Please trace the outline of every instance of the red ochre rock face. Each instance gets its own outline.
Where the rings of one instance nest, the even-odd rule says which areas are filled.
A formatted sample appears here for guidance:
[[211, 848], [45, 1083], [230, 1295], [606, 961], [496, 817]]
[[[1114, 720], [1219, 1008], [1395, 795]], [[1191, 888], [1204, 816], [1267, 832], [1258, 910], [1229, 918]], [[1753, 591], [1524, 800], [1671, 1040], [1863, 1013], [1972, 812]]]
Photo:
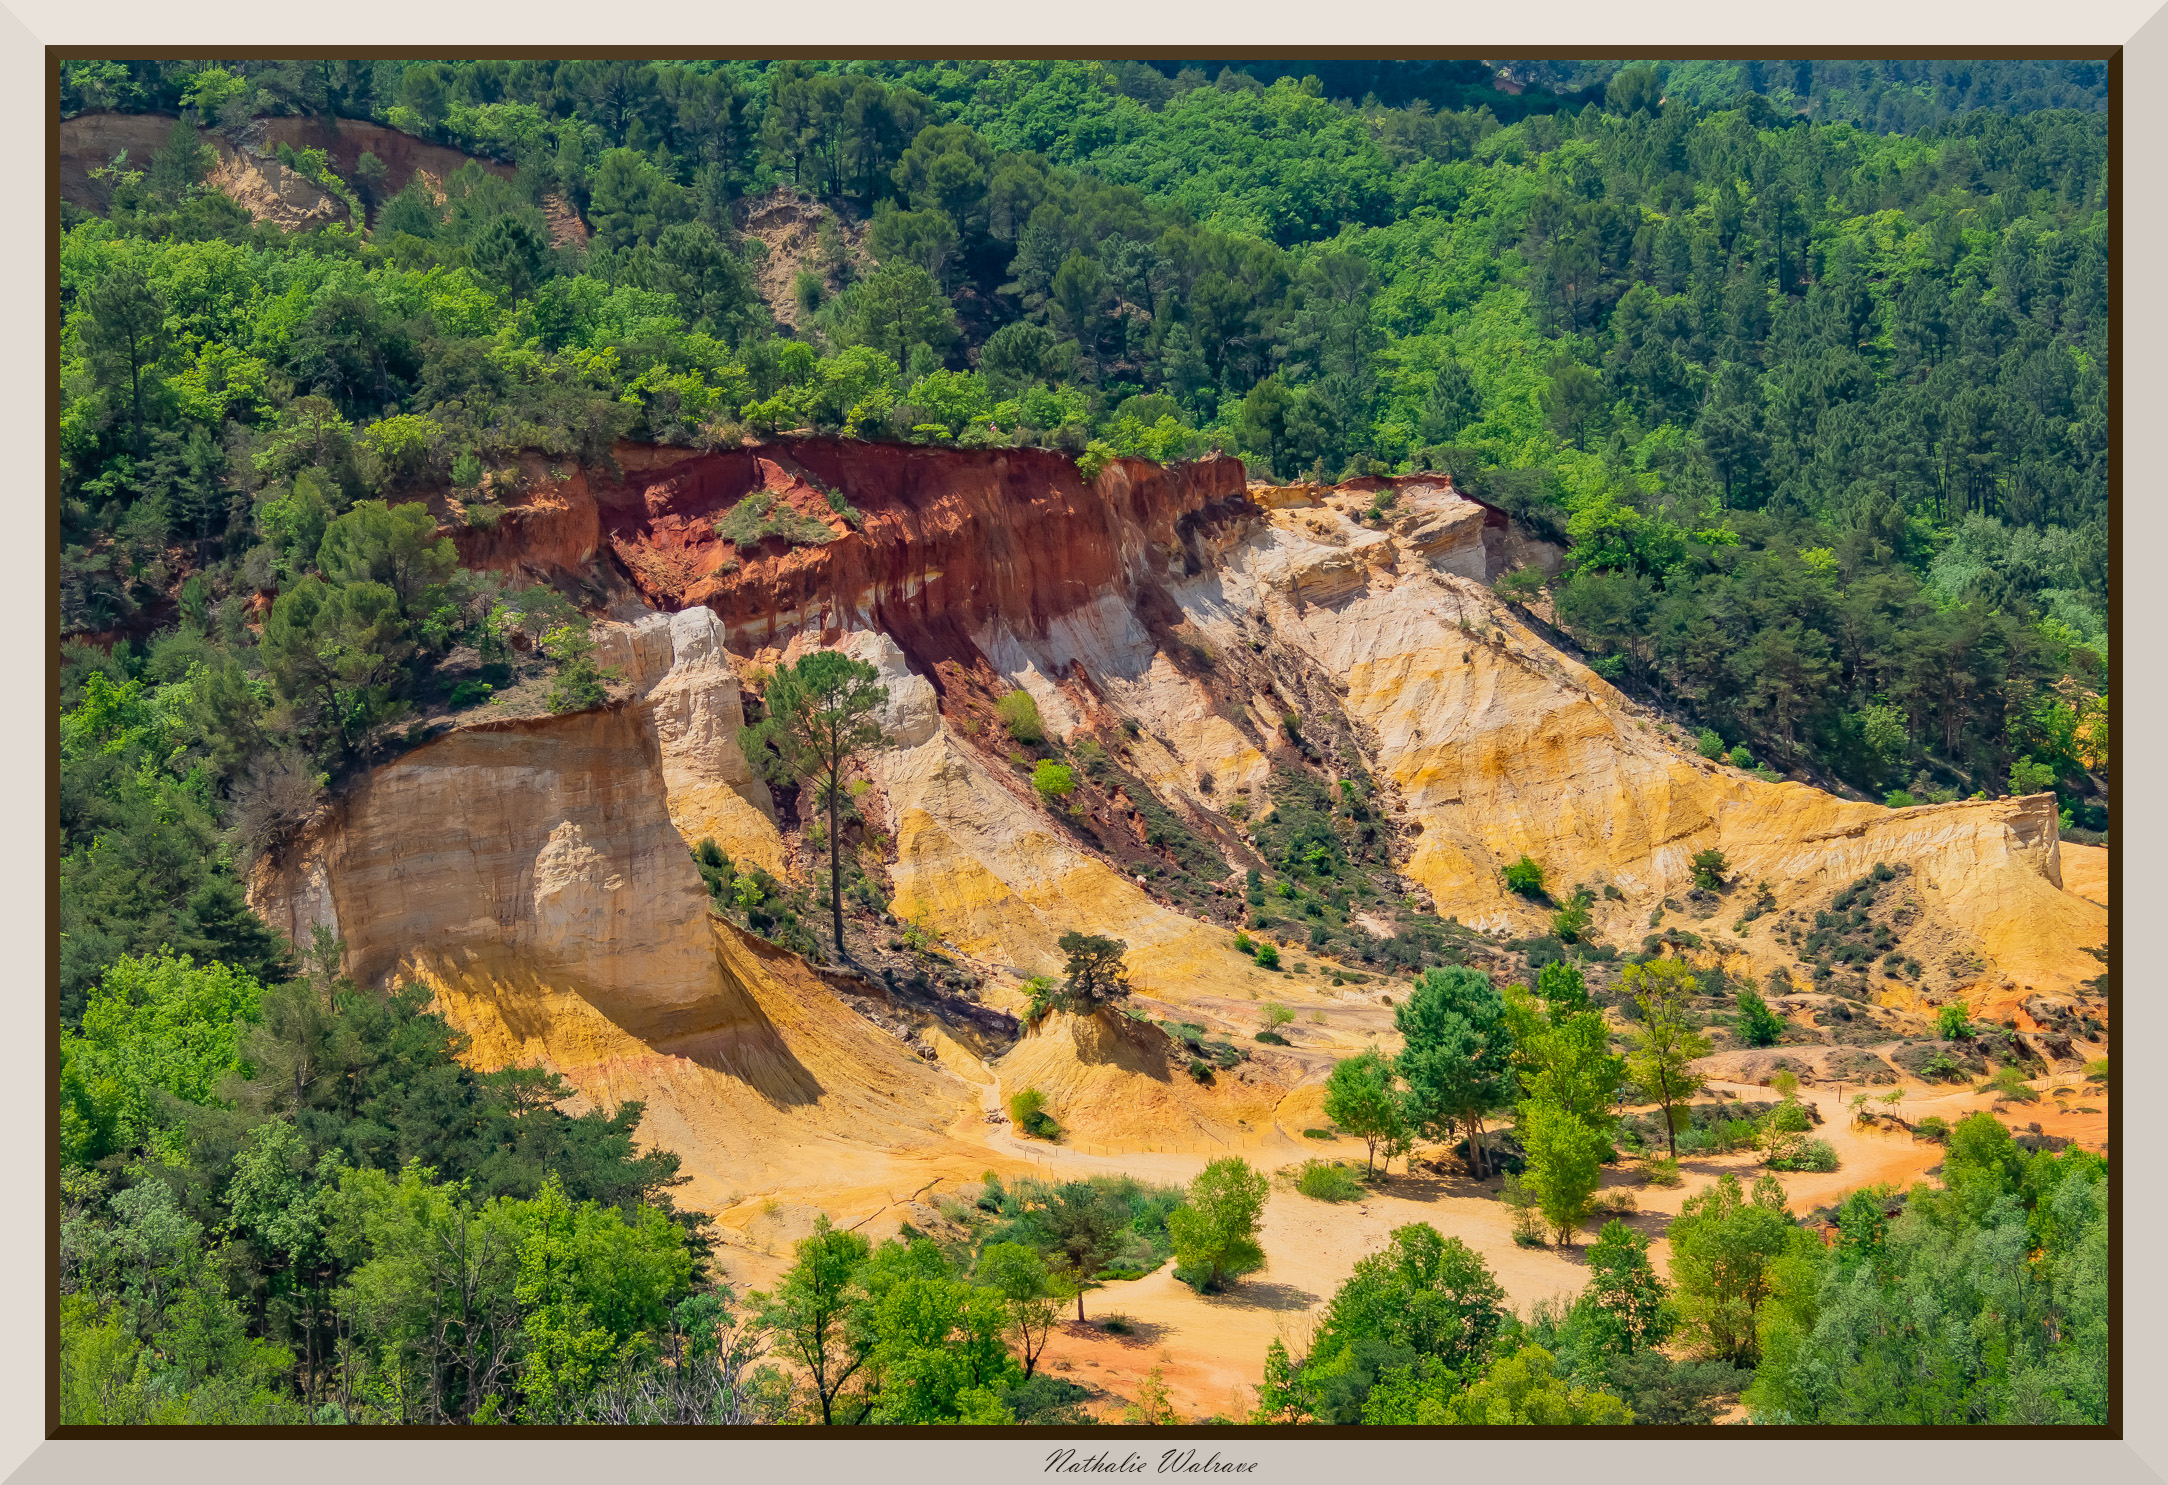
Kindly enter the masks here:
[[[1225, 455], [1165, 468], [1142, 460], [1113, 459], [1087, 484], [1068, 456], [1037, 449], [967, 450], [794, 438], [711, 452], [620, 445], [618, 475], [572, 473], [510, 509], [494, 529], [457, 532], [463, 562], [475, 567], [581, 571], [606, 548], [648, 605], [667, 612], [705, 604], [723, 620], [732, 649], [753, 652], [802, 632], [869, 626], [891, 633], [920, 665], [976, 658], [969, 636], [997, 618], [1023, 633], [1111, 591], [1130, 598], [1164, 578], [1199, 572], [1211, 530], [1260, 514], [1246, 494], [1243, 464]], [[721, 533], [722, 520], [745, 498], [763, 490], [796, 515], [828, 527], [832, 539], [811, 546], [772, 536], [744, 549]]]

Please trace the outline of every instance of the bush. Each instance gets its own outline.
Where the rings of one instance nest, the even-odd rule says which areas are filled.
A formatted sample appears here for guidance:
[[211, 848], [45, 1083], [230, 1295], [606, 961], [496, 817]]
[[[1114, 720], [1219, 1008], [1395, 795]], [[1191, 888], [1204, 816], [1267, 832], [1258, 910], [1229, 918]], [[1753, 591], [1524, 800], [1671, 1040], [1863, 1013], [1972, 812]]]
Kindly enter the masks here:
[[2042, 1094], [2027, 1083], [2016, 1066], [2005, 1065], [1998, 1068], [1993, 1075], [1978, 1086], [1976, 1092], [1993, 1092], [1999, 1097], [2026, 1103], [2038, 1102]]
[[760, 490], [748, 494], [713, 524], [715, 531], [742, 551], [757, 547], [769, 536], [779, 536], [793, 546], [825, 545], [836, 538], [836, 534], [825, 522], [801, 514], [768, 491]]
[[1527, 897], [1538, 897], [1544, 892], [1544, 872], [1541, 866], [1524, 853], [1519, 859], [1503, 868], [1503, 878], [1509, 890]]
[[558, 671], [546, 699], [549, 710], [554, 716], [601, 707], [609, 698], [604, 674], [590, 658], [583, 656], [567, 663]]
[[[1541, 569], [1521, 567], [1500, 576], [1493, 584], [1493, 591], [1505, 601], [1526, 605], [1543, 591], [1547, 580]], [[1377, 507], [1373, 513], [1382, 516], [1384, 507]]]
[[1269, 943], [1258, 943], [1255, 953], [1256, 962], [1260, 967], [1270, 970], [1278, 970], [1280, 966], [1280, 957], [1276, 946]]
[[1564, 943], [1579, 942], [1588, 932], [1593, 921], [1587, 907], [1575, 901], [1554, 914], [1551, 921], [1553, 935]]
[[1267, 1030], [1256, 1033], [1254, 1038], [1257, 1042], [1281, 1046], [1289, 1046], [1293, 1045], [1287, 1038], [1274, 1031]]
[[1741, 988], [1738, 999], [1739, 1008], [1734, 1023], [1739, 1036], [1750, 1046], [1765, 1047], [1774, 1045], [1781, 1039], [1785, 1023], [1773, 1011], [1759, 993], [1751, 988]]
[[1546, 1247], [1546, 1229], [1535, 1191], [1524, 1184], [1518, 1174], [1509, 1173], [1503, 1179], [1498, 1199], [1513, 1211], [1513, 1238], [1517, 1245], [1530, 1248]]
[[1668, 1188], [1676, 1187], [1682, 1184], [1683, 1178], [1677, 1160], [1669, 1157], [1651, 1162], [1645, 1168], [1645, 1174], [1651, 1184]]
[[1732, 766], [1743, 770], [1755, 768], [1754, 760], [1749, 750], [1743, 744], [1730, 750], [1728, 760]]
[[1705, 728], [1700, 731], [1697, 738], [1698, 751], [1704, 758], [1714, 760], [1723, 756], [1725, 750], [1720, 737], [1714, 730]]
[[1290, 1024], [1296, 1019], [1294, 1013], [1281, 1002], [1266, 1002], [1262, 1008], [1262, 1014], [1266, 1027], [1270, 1029]]
[[448, 699], [449, 708], [459, 710], [484, 702], [491, 696], [494, 688], [487, 683], [476, 680], [462, 680], [454, 686]]
[[1027, 1022], [1035, 1025], [1054, 1009], [1056, 999], [1053, 980], [1046, 975], [1032, 975], [1020, 987], [1027, 997], [1028, 1003], [1026, 1015]]
[[1356, 1173], [1339, 1162], [1315, 1158], [1303, 1162], [1295, 1171], [1294, 1185], [1301, 1194], [1321, 1201], [1338, 1202], [1357, 1200], [1365, 1195], [1365, 1189]]
[[1940, 1116], [1930, 1115], [1923, 1118], [1914, 1126], [1913, 1133], [1915, 1139], [1938, 1143], [1947, 1143], [1951, 1130], [1950, 1123]]
[[1830, 1172], [1839, 1168], [1839, 1159], [1833, 1148], [1826, 1140], [1811, 1139], [1802, 1142], [1787, 1154], [1769, 1159], [1767, 1164], [1770, 1169], [1787, 1171]]
[[1028, 1088], [1010, 1097], [1008, 1107], [1012, 1125], [1027, 1136], [1052, 1141], [1058, 1137], [1059, 1127], [1051, 1117], [1044, 1112], [1046, 1101], [1044, 1094], [1036, 1088]]
[[1951, 1041], [1967, 1038], [1972, 1034], [1967, 1008], [1962, 1003], [1942, 1006], [1937, 1013], [1937, 1034], [1941, 1040]]
[[1302, 1132], [1304, 1137], [1324, 1140], [1334, 1138], [1334, 1131], [1329, 1129], [1316, 1128], [1305, 1128]]
[[1076, 790], [1076, 780], [1069, 766], [1043, 760], [1035, 768], [1031, 782], [1042, 801], [1051, 806], [1059, 805]]
[[1899, 789], [1887, 792], [1884, 801], [1886, 808], [1901, 809], [1915, 806], [1919, 801], [1906, 790]]
[[1725, 884], [1725, 874], [1729, 868], [1728, 860], [1722, 851], [1713, 847], [1697, 853], [1690, 859], [1695, 887], [1705, 891], [1720, 891]]
[[996, 702], [995, 713], [1015, 741], [1028, 745], [1036, 745], [1044, 740], [1045, 734], [1042, 717], [1035, 701], [1029, 692], [1017, 688], [1005, 694]]

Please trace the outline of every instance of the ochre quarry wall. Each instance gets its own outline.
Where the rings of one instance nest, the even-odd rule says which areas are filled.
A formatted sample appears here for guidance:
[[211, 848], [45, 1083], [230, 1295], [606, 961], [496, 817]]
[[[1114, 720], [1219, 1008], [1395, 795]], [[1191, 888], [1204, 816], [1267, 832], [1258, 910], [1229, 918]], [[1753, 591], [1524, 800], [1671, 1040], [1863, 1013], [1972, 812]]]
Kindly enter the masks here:
[[[1414, 845], [1404, 870], [1431, 893], [1439, 912], [1482, 927], [1542, 933], [1551, 910], [1506, 892], [1499, 869], [1525, 852], [1544, 866], [1555, 887], [1613, 885], [1624, 901], [1599, 898], [1594, 910], [1605, 942], [1637, 945], [1653, 907], [1691, 887], [1693, 854], [1714, 846], [1729, 857], [1732, 881], [1751, 888], [1767, 880], [1779, 906], [1811, 909], [1879, 862], [1910, 865], [1925, 908], [1984, 958], [1978, 986], [2064, 990], [2100, 971], [2082, 948], [2106, 942], [2104, 904], [2063, 890], [2052, 796], [1891, 810], [1791, 782], [1772, 783], [1702, 758], [1678, 734], [1536, 633], [1479, 581], [1476, 553], [1493, 529], [1455, 511], [1451, 495], [1402, 481], [1397, 512], [1380, 528], [1349, 519], [1366, 497], [1322, 492], [1274, 511], [1271, 527], [1230, 550], [1197, 623], [1212, 633], [1226, 608], [1260, 610], [1277, 639], [1302, 650], [1339, 683], [1348, 714], [1366, 730], [1368, 761], [1395, 784]], [[1773, 913], [1732, 932], [1750, 890], [1695, 928], [1715, 952], [1762, 971], [1791, 959], [1772, 942]]]
[[540, 1062], [561, 1071], [586, 1100], [605, 1107], [636, 1098], [649, 1106], [644, 1137], [684, 1156], [694, 1204], [719, 1209], [732, 1191], [877, 1185], [894, 1154], [970, 1161], [943, 1132], [972, 1098], [968, 1088], [847, 1009], [800, 959], [712, 919], [684, 842], [669, 818], [661, 752], [639, 707], [621, 706], [544, 721], [462, 729], [377, 770], [279, 866], [259, 874], [252, 897], [275, 923], [305, 942], [320, 922], [347, 940], [347, 971], [365, 985], [406, 978], [432, 986], [440, 1012], [473, 1040], [471, 1059], [482, 1068]]
[[[1026, 689], [1057, 739], [1104, 738], [1163, 807], [1226, 845], [1225, 901], [1240, 900], [1243, 838], [1297, 757], [1282, 727], [1294, 709], [1339, 717], [1326, 770], [1363, 769], [1400, 841], [1400, 868], [1446, 916], [1518, 936], [1546, 931], [1551, 908], [1506, 893], [1498, 869], [1527, 852], [1561, 891], [1590, 884], [1600, 941], [1636, 949], [1656, 916], [1701, 938], [1689, 958], [1757, 974], [1798, 961], [1777, 930], [1786, 911], [1807, 916], [1880, 861], [1905, 871], [1907, 952], [1966, 967], [1959, 991], [1982, 1010], [2069, 990], [2101, 969], [2083, 950], [2106, 941], [2107, 875], [2098, 853], [2075, 852], [2067, 878], [2047, 797], [1889, 809], [1704, 761], [1679, 728], [1610, 687], [1488, 586], [1513, 566], [1556, 567], [1561, 553], [1433, 475], [1337, 487], [1249, 487], [1230, 458], [1171, 468], [1115, 460], [1087, 485], [1067, 458], [1043, 451], [926, 449], [791, 438], [726, 452], [622, 447], [609, 473], [529, 459], [493, 528], [452, 526], [466, 563], [610, 593], [597, 647], [624, 692], [611, 707], [571, 717], [466, 725], [360, 780], [254, 888], [254, 901], [302, 943], [318, 923], [344, 936], [357, 979], [423, 979], [485, 1065], [543, 1060], [595, 1101], [645, 1100], [649, 1137], [685, 1156], [697, 1203], [718, 1210], [746, 1192], [858, 1193], [878, 1207], [899, 1160], [972, 1178], [990, 1162], [982, 1113], [1007, 1092], [1037, 1085], [1082, 1141], [1158, 1148], [1269, 1145], [1315, 1123], [1323, 1068], [1390, 1023], [1318, 979], [1269, 974], [1232, 949], [1232, 929], [1194, 917], [1052, 816], [987, 720], [991, 694]], [[1263, 998], [1298, 1000], [1339, 1017], [1302, 1055], [1268, 1050], [1200, 1085], [1147, 1034], [1057, 1015], [988, 1063], [943, 1039], [937, 1067], [846, 1006], [800, 961], [713, 920], [686, 847], [710, 836], [735, 860], [792, 873], [775, 803], [740, 751], [743, 672], [827, 645], [849, 651], [882, 672], [888, 746], [871, 756], [892, 908], [1001, 979], [1060, 970], [1059, 936], [1076, 929], [1124, 938], [1140, 1001], [1153, 1015], [1248, 1026]], [[735, 546], [717, 524], [755, 491], [831, 531], [826, 544]], [[1732, 889], [1692, 909], [1691, 856], [1713, 845], [1730, 858]], [[1765, 881], [1776, 910], [1741, 918]]]
[[[968, 450], [870, 445], [844, 440], [785, 439], [745, 449], [707, 452], [619, 446], [615, 476], [561, 466], [512, 503], [495, 529], [460, 533], [461, 557], [474, 567], [578, 570], [605, 545], [648, 605], [667, 612], [702, 604], [722, 618], [730, 648], [742, 654], [785, 643], [797, 633], [872, 628], [891, 634], [920, 666], [972, 655], [971, 634], [996, 621], [1028, 633], [1110, 594], [1127, 602], [1144, 585], [1200, 567], [1199, 533], [1250, 510], [1240, 461], [1221, 457], [1165, 468], [1140, 460], [1115, 460], [1087, 487], [1068, 457], [1036, 449]], [[835, 533], [827, 544], [794, 547], [778, 536], [742, 552], [716, 529], [721, 518], [748, 495], [763, 491]], [[861, 514], [857, 525], [830, 507], [828, 491], [837, 491]]]

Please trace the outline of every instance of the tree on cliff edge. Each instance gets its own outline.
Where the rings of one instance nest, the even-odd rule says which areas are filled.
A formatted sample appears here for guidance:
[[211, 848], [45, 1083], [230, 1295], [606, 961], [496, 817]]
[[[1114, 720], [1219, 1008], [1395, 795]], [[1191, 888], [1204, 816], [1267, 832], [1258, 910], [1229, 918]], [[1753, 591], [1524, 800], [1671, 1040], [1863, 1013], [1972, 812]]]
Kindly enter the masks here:
[[849, 960], [842, 925], [838, 817], [844, 775], [853, 760], [887, 741], [875, 715], [889, 697], [875, 667], [836, 651], [822, 649], [774, 672], [763, 693], [767, 716], [742, 732], [743, 748], [752, 765], [776, 783], [792, 779], [813, 782], [827, 814], [833, 936], [838, 960]]

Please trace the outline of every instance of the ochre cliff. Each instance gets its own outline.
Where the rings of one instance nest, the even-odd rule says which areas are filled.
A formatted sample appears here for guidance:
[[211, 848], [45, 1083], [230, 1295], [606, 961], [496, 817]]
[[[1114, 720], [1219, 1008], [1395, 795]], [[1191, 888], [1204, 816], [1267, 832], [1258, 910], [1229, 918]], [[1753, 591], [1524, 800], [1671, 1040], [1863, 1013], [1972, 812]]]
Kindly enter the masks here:
[[638, 1098], [649, 1106], [644, 1136], [684, 1156], [694, 1204], [718, 1210], [729, 1192], [794, 1186], [816, 1178], [840, 1189], [877, 1180], [895, 1150], [935, 1159], [954, 1148], [943, 1132], [970, 1091], [852, 1011], [798, 958], [713, 919], [687, 849], [668, 812], [664, 758], [639, 707], [624, 705], [545, 721], [465, 728], [378, 769], [279, 866], [259, 875], [254, 894], [303, 943], [319, 923], [346, 939], [348, 972], [366, 984], [406, 978], [432, 986], [438, 1009], [473, 1041], [472, 1058], [483, 1067], [542, 1062], [562, 1072], [584, 1098], [603, 1107]]
[[[1036, 450], [961, 451], [786, 438], [734, 451], [621, 447], [608, 471], [524, 460], [523, 488], [491, 529], [453, 526], [465, 562], [604, 594], [597, 652], [619, 679], [610, 707], [564, 718], [462, 726], [364, 778], [255, 884], [255, 899], [302, 942], [319, 922], [347, 939], [349, 971], [370, 984], [401, 973], [427, 981], [485, 1063], [544, 1059], [594, 1100], [646, 1099], [651, 1137], [685, 1154], [705, 1203], [736, 1190], [869, 1188], [898, 1150], [964, 1167], [1000, 1094], [1038, 1085], [1086, 1141], [1229, 1145], [1299, 1136], [1332, 1053], [1391, 1033], [1378, 995], [1268, 973], [1233, 951], [1231, 921], [1206, 921], [1048, 811], [990, 716], [993, 697], [1028, 690], [1055, 738], [1106, 741], [1151, 801], [1226, 855], [1222, 901], [1239, 903], [1251, 829], [1288, 771], [1371, 779], [1410, 894], [1500, 943], [1546, 930], [1551, 909], [1506, 893], [1499, 867], [1526, 852], [1561, 892], [1588, 885], [1601, 941], [1632, 950], [1658, 920], [1693, 932], [1692, 960], [1757, 974], [1798, 963], [1781, 927], [1881, 863], [1904, 872], [1907, 952], [1936, 959], [1933, 982], [1876, 986], [1906, 1015], [1953, 995], [1990, 1010], [2092, 979], [2106, 928], [2104, 871], [2089, 856], [2067, 892], [2048, 798], [1889, 809], [1704, 761], [1683, 731], [1590, 672], [1488, 585], [1512, 566], [1556, 567], [1561, 553], [1433, 475], [1334, 487], [1246, 487], [1240, 464], [1112, 462], [1087, 484], [1067, 457]], [[886, 900], [1019, 1011], [1018, 978], [1059, 971], [1058, 937], [1078, 928], [1122, 937], [1145, 1010], [1217, 1029], [1251, 1027], [1261, 997], [1330, 1011], [1299, 1052], [1261, 1050], [1237, 1072], [1199, 1081], [1149, 1035], [1056, 1015], [1003, 1052], [933, 1036], [922, 1056], [796, 960], [712, 918], [687, 846], [710, 837], [735, 861], [806, 880], [804, 845], [738, 748], [752, 673], [824, 646], [840, 647], [881, 671], [888, 744], [865, 765]], [[826, 542], [734, 544], [717, 523], [754, 492], [827, 529]], [[1734, 886], [1721, 901], [1691, 895], [1693, 854], [1724, 851]]]

